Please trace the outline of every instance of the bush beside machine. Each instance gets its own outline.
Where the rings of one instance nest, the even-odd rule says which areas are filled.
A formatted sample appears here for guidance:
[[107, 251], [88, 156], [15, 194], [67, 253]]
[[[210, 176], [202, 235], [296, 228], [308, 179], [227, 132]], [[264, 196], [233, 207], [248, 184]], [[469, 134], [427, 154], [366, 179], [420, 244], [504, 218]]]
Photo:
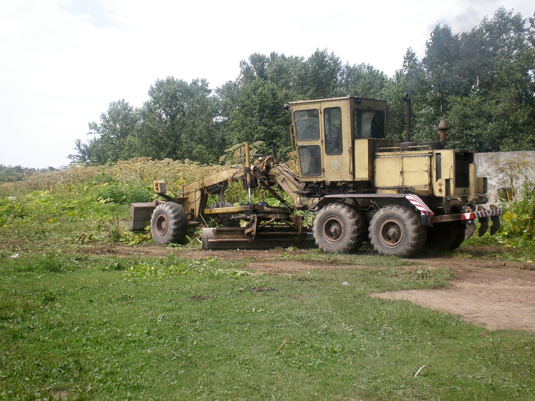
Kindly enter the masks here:
[[[259, 157], [251, 161], [248, 143], [244, 144], [245, 161], [243, 165], [226, 167], [199, 180], [183, 186], [179, 197], [167, 196], [164, 181], [155, 181], [155, 192], [165, 200], [131, 205], [131, 229], [142, 229], [149, 220], [154, 241], [165, 244], [182, 240], [189, 226], [206, 225], [209, 219], [217, 219], [218, 228], [203, 227], [202, 249], [263, 249], [277, 246], [318, 247], [326, 253], [354, 253], [367, 239], [379, 254], [406, 257], [417, 255], [426, 245], [445, 250], [454, 250], [475, 232], [476, 220], [480, 222], [479, 235], [484, 235], [492, 220], [491, 235], [498, 231], [501, 210], [492, 205], [486, 210], [482, 205], [487, 203], [486, 178], [477, 176], [474, 152], [446, 148], [446, 121], [439, 122], [440, 141], [425, 143], [419, 146], [410, 141], [410, 100], [407, 100], [407, 126], [405, 143], [386, 137], [388, 107], [384, 101], [350, 97], [293, 102], [284, 107], [292, 113], [291, 139], [297, 158], [296, 173], [280, 162], [274, 148], [272, 155]], [[234, 206], [224, 201], [225, 190], [231, 181], [240, 181], [248, 193], [249, 204]], [[284, 206], [276, 207], [251, 203], [251, 189], [270, 192]], [[207, 205], [209, 196], [217, 195], [217, 202]], [[291, 198], [291, 203], [286, 201], [281, 190]]]

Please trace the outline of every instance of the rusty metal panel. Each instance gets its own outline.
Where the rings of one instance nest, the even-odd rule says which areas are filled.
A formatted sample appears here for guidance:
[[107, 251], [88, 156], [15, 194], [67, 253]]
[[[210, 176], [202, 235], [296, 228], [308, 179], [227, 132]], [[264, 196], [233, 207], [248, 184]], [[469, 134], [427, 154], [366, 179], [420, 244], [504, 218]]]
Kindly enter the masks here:
[[152, 213], [156, 207], [156, 203], [131, 203], [130, 214], [130, 231], [139, 230], [144, 230], [146, 223], [150, 221]]
[[256, 232], [255, 236], [248, 235], [244, 227], [235, 228], [223, 227], [217, 228], [203, 228], [202, 239], [202, 249], [206, 250], [221, 249], [270, 249], [274, 247], [286, 247], [293, 246], [299, 248], [312, 248], [316, 247], [312, 232], [304, 232], [300, 235], [295, 231], [262, 231]]

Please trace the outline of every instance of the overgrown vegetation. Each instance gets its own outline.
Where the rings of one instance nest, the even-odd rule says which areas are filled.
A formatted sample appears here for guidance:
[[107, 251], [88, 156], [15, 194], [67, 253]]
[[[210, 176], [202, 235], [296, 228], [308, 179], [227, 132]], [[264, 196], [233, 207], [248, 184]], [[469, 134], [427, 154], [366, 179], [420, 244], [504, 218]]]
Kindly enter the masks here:
[[515, 159], [499, 160], [498, 154], [493, 162], [497, 172], [498, 189], [496, 194], [499, 198], [498, 206], [505, 212], [501, 218], [501, 228], [493, 238], [487, 233], [484, 237], [478, 238], [476, 234], [466, 243], [478, 245], [484, 244], [489, 245], [497, 244], [504, 245], [512, 251], [501, 252], [501, 257], [505, 258], [531, 261], [535, 259], [535, 238], [534, 234], [535, 224], [535, 165], [521, 155]]
[[500, 234], [502, 238], [513, 239], [518, 239], [522, 241], [532, 241], [534, 238], [535, 214], [535, 167], [533, 163], [526, 160], [510, 160], [500, 166], [500, 172], [504, 178], [503, 186], [500, 190], [500, 194], [504, 208], [503, 223], [503, 228]]

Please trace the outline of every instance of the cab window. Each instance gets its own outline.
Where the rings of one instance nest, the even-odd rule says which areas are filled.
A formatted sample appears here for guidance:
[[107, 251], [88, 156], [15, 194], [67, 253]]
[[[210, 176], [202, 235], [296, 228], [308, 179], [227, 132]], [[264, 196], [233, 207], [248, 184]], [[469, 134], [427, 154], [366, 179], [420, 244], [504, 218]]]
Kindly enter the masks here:
[[319, 119], [319, 113], [317, 109], [313, 109], [309, 110], [299, 110], [294, 113], [294, 117], [297, 139], [299, 141], [308, 141], [319, 140], [320, 136]]
[[341, 108], [337, 107], [332, 108], [328, 108], [324, 109], [324, 118], [325, 140], [325, 153], [328, 155], [337, 155], [342, 154], [343, 149], [342, 134], [342, 122], [341, 124], [342, 117]]
[[385, 138], [384, 115], [384, 110], [374, 110], [370, 108], [368, 109], [354, 109], [353, 114], [353, 121], [355, 138]]
[[321, 165], [321, 159], [320, 146], [316, 145], [311, 145], [307, 146], [300, 146], [298, 152], [299, 150], [299, 156], [301, 172], [302, 176], [317, 176], [321, 175], [322, 170]]

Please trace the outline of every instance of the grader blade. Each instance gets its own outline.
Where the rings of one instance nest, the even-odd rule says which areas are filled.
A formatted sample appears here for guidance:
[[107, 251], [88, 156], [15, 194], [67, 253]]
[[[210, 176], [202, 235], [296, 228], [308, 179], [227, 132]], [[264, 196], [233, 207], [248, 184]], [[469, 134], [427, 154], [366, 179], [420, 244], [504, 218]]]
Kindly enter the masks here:
[[304, 233], [297, 235], [295, 231], [258, 231], [255, 236], [247, 235], [245, 227], [219, 227], [217, 228], [203, 228], [202, 241], [202, 250], [240, 249], [270, 249], [276, 247], [280, 247], [285, 248], [289, 247], [306, 248], [316, 247], [312, 233]]

